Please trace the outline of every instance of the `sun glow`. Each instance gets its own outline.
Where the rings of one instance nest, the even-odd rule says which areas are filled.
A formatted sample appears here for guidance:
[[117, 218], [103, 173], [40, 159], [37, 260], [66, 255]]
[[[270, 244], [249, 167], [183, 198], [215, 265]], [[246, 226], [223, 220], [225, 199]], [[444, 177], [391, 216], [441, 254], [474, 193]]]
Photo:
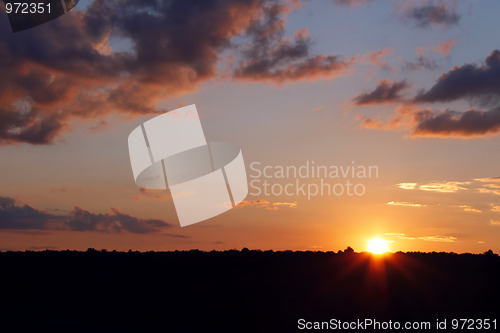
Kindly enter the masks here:
[[382, 239], [376, 238], [375, 239], [371, 239], [368, 243], [368, 251], [374, 254], [380, 254], [384, 253], [388, 251], [388, 241]]

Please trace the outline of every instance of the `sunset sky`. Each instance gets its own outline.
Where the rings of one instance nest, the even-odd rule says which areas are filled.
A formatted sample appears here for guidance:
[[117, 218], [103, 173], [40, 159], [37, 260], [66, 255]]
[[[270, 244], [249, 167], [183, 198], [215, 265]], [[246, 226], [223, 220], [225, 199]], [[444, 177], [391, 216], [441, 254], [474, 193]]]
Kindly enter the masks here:
[[[389, 251], [500, 252], [500, 47], [499, 0], [445, 0], [372, 1], [368, 0], [274, 1], [262, 0], [218, 1], [94, 1], [80, 1], [73, 10], [54, 21], [13, 34], [4, 8], [0, 14], [0, 250], [87, 249], [129, 250], [252, 249], [335, 251], [351, 246], [357, 251], [365, 251], [371, 238], [389, 240]], [[238, 207], [208, 220], [181, 229], [169, 192], [141, 190], [133, 181], [126, 138], [133, 129], [157, 114], [191, 104], [197, 106], [207, 140], [234, 142], [241, 147], [249, 179], [264, 181], [250, 165], [300, 167], [308, 163], [325, 166], [377, 166], [378, 177], [325, 179], [329, 183], [362, 183], [365, 195], [255, 195], [252, 191]], [[273, 184], [295, 184], [296, 177], [266, 179]], [[319, 178], [299, 179], [306, 184], [319, 184]]]

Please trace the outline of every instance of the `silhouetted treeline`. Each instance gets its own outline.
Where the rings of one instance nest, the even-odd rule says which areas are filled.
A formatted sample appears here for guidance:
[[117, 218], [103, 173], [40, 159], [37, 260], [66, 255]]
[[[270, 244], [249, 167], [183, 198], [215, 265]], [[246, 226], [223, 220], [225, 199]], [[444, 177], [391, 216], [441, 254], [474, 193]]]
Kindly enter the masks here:
[[309, 321], [327, 321], [334, 317], [344, 321], [368, 318], [397, 321], [463, 318], [497, 318], [500, 313], [500, 257], [490, 251], [484, 254], [423, 253], [415, 252], [375, 256], [365, 253], [356, 253], [352, 250], [333, 252], [252, 251], [247, 249], [218, 252], [186, 251], [164, 252], [120, 252], [89, 249], [85, 252], [72, 251], [12, 252], [0, 253], [2, 296], [1, 324], [12, 323], [21, 328], [28, 326], [37, 331], [62, 330], [68, 332], [214, 332], [218, 331], [245, 332], [296, 332], [298, 319], [303, 318]]

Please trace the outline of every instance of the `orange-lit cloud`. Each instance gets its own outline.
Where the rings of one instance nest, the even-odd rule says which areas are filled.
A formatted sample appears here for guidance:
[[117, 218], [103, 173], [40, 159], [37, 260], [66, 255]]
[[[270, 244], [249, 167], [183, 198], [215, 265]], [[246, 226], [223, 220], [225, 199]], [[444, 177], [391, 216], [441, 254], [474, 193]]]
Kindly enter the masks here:
[[397, 106], [394, 114], [390, 118], [387, 122], [371, 118], [368, 118], [362, 115], [358, 115], [357, 118], [361, 127], [374, 129], [385, 130], [401, 130], [410, 129], [416, 125], [420, 121], [428, 117], [431, 112], [429, 109], [422, 109], [412, 105], [407, 104], [403, 104]]
[[272, 203], [266, 200], [261, 200], [251, 201], [243, 200], [236, 208], [240, 208], [248, 206], [252, 206], [258, 208], [263, 208], [267, 210], [277, 210], [282, 206], [293, 208], [297, 207], [298, 202], [276, 202]]
[[393, 54], [394, 54], [394, 48], [387, 47], [374, 51], [369, 51], [364, 55], [361, 56], [359, 62], [362, 64], [368, 64], [376, 66], [386, 70], [391, 71], [396, 68], [389, 66], [388, 62], [383, 59]]
[[[0, 32], [2, 36], [0, 66], [0, 145], [13, 143], [50, 144], [71, 128], [67, 125], [76, 119], [98, 121], [114, 114], [122, 114], [128, 118], [167, 110], [163, 107], [165, 99], [195, 91], [200, 83], [218, 76], [218, 64], [224, 51], [242, 51], [227, 71], [239, 80], [268, 81], [273, 83], [331, 77], [342, 74], [355, 60], [340, 56], [325, 54], [314, 54], [311, 49], [312, 39], [307, 30], [299, 29], [291, 40], [284, 35], [286, 14], [301, 7], [298, 1], [278, 2], [267, 0], [253, 0], [238, 2], [205, 1], [203, 6], [192, 6], [185, 2], [147, 2], [138, 7], [136, 1], [124, 0], [114, 2], [94, 1], [83, 11], [72, 11], [59, 19], [32, 29], [28, 33], [12, 34], [5, 14], [0, 16]], [[110, 40], [116, 37], [126, 40], [132, 45], [125, 51], [115, 51], [110, 46]], [[190, 17], [179, 21], [178, 17]], [[242, 37], [235, 43], [236, 37]]]
[[478, 188], [479, 193], [486, 194], [491, 194], [500, 195], [500, 189], [496, 189], [482, 188]]
[[491, 225], [496, 226], [500, 226], [500, 221], [495, 220], [491, 219], [490, 222]]
[[[411, 136], [416, 137], [441, 137], [470, 138], [496, 134], [500, 133], [500, 82], [497, 78], [500, 67], [500, 50], [493, 50], [485, 60], [485, 65], [480, 66], [468, 63], [461, 66], [456, 66], [450, 71], [441, 75], [433, 86], [427, 90], [421, 90], [412, 100], [405, 100], [403, 105], [397, 107], [393, 116], [386, 123], [377, 119], [357, 116], [362, 127], [388, 130], [405, 129], [412, 129]], [[472, 108], [466, 111], [460, 111], [449, 109], [441, 110], [421, 109], [415, 105], [423, 103], [438, 103], [454, 101], [463, 99], [471, 103], [477, 104], [482, 108]], [[378, 90], [393, 92], [392, 94], [387, 93], [390, 98], [381, 98], [378, 102], [383, 103], [387, 101], [402, 101], [396, 89], [390, 90], [391, 86], [385, 85]], [[371, 97], [369, 93], [355, 97], [359, 99]], [[377, 102], [375, 97], [374, 100], [367, 99], [366, 104]], [[439, 50], [446, 50], [446, 46], [441, 46]]]
[[165, 190], [152, 190], [140, 188], [139, 191], [143, 194], [132, 197], [132, 200], [137, 201], [139, 201], [151, 199], [164, 201], [165, 200], [172, 200], [172, 196], [170, 193], [166, 193]]
[[428, 236], [418, 237], [417, 239], [426, 241], [439, 242], [444, 242], [448, 243], [455, 242], [459, 238], [452, 236], [443, 236], [437, 235], [439, 236]]
[[456, 242], [458, 238], [453, 236], [434, 235], [430, 236], [409, 236], [403, 233], [385, 233], [384, 235], [390, 238], [392, 237], [393, 238], [403, 240], [419, 240], [435, 242], [448, 242], [446, 243]]
[[429, 69], [431, 70], [437, 68], [439, 65], [433, 53], [435, 52], [439, 53], [443, 57], [449, 56], [451, 49], [456, 42], [452, 40], [442, 42], [436, 46], [421, 46], [416, 48], [417, 59], [412, 62], [405, 62], [405, 68], [410, 70]]
[[415, 207], [423, 207], [427, 205], [422, 204], [406, 202], [395, 202], [392, 201], [387, 203], [387, 204], [393, 206], [398, 206]]
[[437, 52], [441, 53], [442, 56], [445, 57], [449, 56], [450, 53], [452, 48], [457, 42], [453, 40], [447, 40], [449, 41], [444, 41], [439, 44], [438, 46], [432, 47], [432, 50]]
[[493, 177], [489, 178], [477, 178], [473, 180], [481, 182], [486, 183], [484, 182], [489, 183], [493, 183], [497, 182], [500, 183], [500, 177]]
[[413, 183], [405, 182], [406, 183], [401, 183], [397, 184], [397, 186], [403, 189], [415, 189], [418, 184], [417, 183]]
[[466, 190], [468, 189], [459, 185], [466, 185], [471, 183], [469, 182], [465, 182], [451, 181], [449, 182], [435, 182], [419, 186], [420, 190], [436, 192], [445, 193], [453, 193], [457, 192], [461, 190]]
[[405, 90], [409, 89], [412, 86], [406, 80], [395, 82], [386, 79], [378, 82], [377, 86], [373, 91], [359, 93], [356, 97], [353, 98], [354, 103], [358, 105], [369, 105], [382, 104], [393, 103], [401, 101], [403, 97], [402, 97], [401, 93]]
[[481, 213], [482, 212], [481, 210], [468, 205], [461, 205], [457, 207], [462, 208], [463, 208], [464, 211], [467, 212]]

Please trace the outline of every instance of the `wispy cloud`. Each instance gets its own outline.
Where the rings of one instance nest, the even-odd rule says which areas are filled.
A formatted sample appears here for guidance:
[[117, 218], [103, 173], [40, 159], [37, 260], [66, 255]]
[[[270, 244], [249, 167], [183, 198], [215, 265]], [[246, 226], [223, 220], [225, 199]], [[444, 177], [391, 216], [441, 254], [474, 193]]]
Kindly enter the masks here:
[[500, 183], [500, 177], [492, 177], [490, 178], [476, 178], [473, 180], [485, 183]]
[[336, 4], [345, 6], [350, 7], [354, 7], [354, 6], [370, 2], [371, 0], [334, 0], [334, 1]]
[[397, 82], [393, 82], [386, 79], [378, 82], [377, 86], [373, 91], [359, 93], [356, 97], [353, 98], [354, 103], [358, 105], [368, 105], [381, 104], [394, 103], [402, 100], [402, 96], [401, 93], [405, 90], [409, 89], [412, 86], [405, 80]]
[[395, 68], [389, 65], [385, 58], [389, 56], [394, 54], [395, 50], [396, 49], [388, 47], [373, 51], [368, 51], [358, 59], [361, 64], [367, 64], [376, 66], [383, 69], [387, 71], [393, 71]]
[[448, 40], [440, 43], [438, 46], [432, 47], [432, 50], [441, 53], [442, 57], [447, 57], [450, 55], [452, 47], [458, 42], [453, 40], [452, 40]]
[[441, 1], [441, 3], [428, 3], [423, 5], [419, 5], [411, 8], [406, 11], [407, 18], [411, 19], [418, 27], [425, 28], [432, 26], [449, 26], [459, 24], [460, 16], [457, 12], [456, 8], [452, 2], [445, 2]]
[[137, 195], [132, 197], [132, 200], [137, 201], [139, 201], [151, 199], [163, 201], [170, 200], [172, 200], [172, 195], [164, 190], [152, 190], [141, 188], [139, 188], [139, 190], [142, 195]]
[[439, 242], [444, 242], [449, 243], [456, 242], [458, 238], [453, 236], [443, 236], [440, 235], [436, 236], [428, 236], [418, 237], [417, 239], [426, 241]]
[[422, 204], [407, 202], [395, 202], [392, 201], [387, 203], [387, 204], [393, 206], [398, 206], [415, 207], [423, 207], [427, 205]]
[[409, 190], [414, 189], [416, 188], [418, 184], [417, 183], [413, 183], [406, 182], [402, 183], [397, 184], [398, 187], [403, 189], [407, 189]]
[[455, 242], [459, 239], [457, 237], [451, 236], [436, 235], [430, 236], [410, 236], [403, 233], [385, 233], [384, 235], [390, 238], [398, 239], [403, 240], [419, 240], [435, 242], [446, 242], [448, 243]]
[[286, 207], [293, 208], [297, 207], [298, 203], [296, 202], [276, 202], [272, 203], [266, 200], [262, 200], [250, 201], [244, 200], [236, 207], [238, 208], [242, 208], [248, 206], [252, 206], [258, 208], [263, 208], [267, 210], [277, 210], [281, 207]]
[[500, 221], [495, 220], [491, 219], [490, 222], [491, 225], [496, 226], [500, 226]]
[[484, 194], [491, 194], [500, 195], [500, 189], [496, 189], [482, 188], [477, 188], [478, 192]]
[[450, 181], [448, 182], [433, 182], [428, 184], [420, 185], [419, 188], [420, 190], [444, 193], [453, 193], [457, 192], [461, 190], [466, 190], [468, 189], [459, 185], [466, 185], [471, 183], [469, 182]]
[[457, 207], [464, 209], [463, 210], [466, 212], [470, 212], [479, 213], [483, 212], [481, 210], [468, 205], [461, 205]]

